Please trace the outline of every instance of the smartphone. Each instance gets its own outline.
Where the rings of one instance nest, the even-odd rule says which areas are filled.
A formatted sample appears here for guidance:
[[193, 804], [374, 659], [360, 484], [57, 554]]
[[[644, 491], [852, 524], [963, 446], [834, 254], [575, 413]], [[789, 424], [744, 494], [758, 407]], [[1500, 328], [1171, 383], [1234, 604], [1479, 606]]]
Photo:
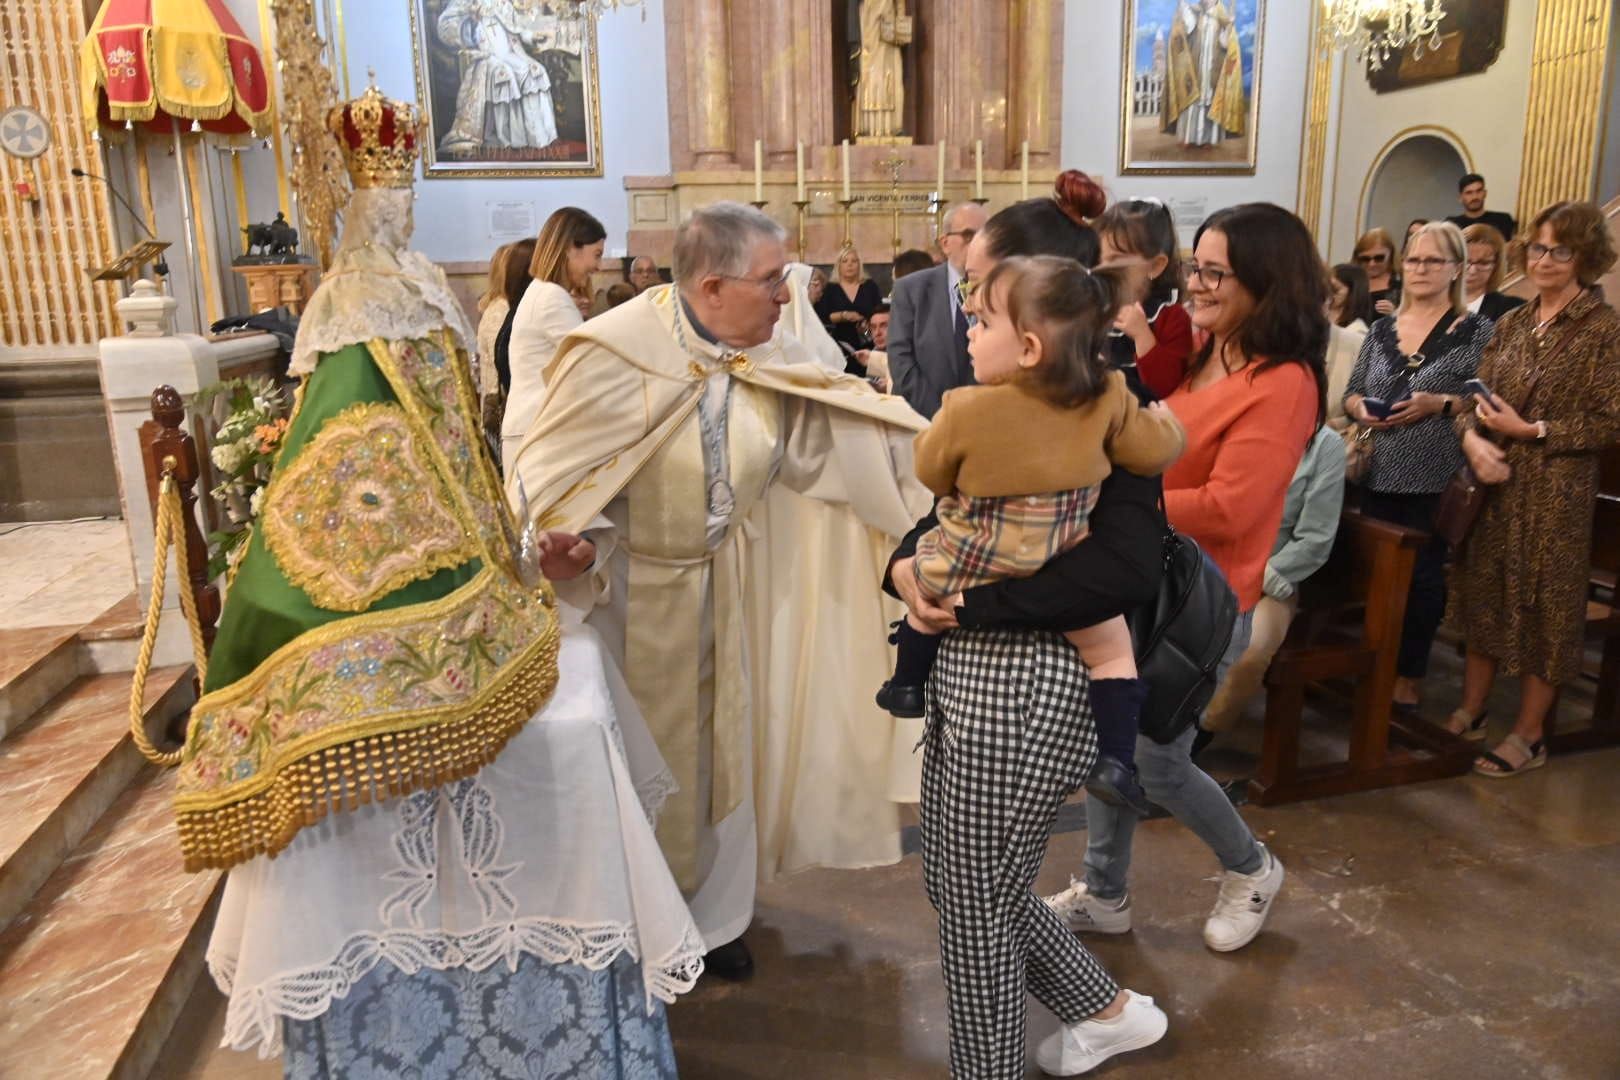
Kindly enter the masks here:
[[1380, 398], [1368, 396], [1362, 399], [1363, 408], [1368, 415], [1378, 420], [1387, 420], [1394, 406]]
[[1475, 378], [1467, 381], [1463, 388], [1465, 392], [1481, 398], [1496, 406], [1496, 398], [1489, 389], [1481, 380]]

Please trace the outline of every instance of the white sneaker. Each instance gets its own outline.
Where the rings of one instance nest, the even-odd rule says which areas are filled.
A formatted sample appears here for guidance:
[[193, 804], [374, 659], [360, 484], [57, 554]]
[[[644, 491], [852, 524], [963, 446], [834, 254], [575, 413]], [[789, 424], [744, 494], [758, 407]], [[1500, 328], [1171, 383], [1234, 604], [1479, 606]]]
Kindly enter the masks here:
[[1061, 918], [1072, 931], [1114, 934], [1123, 934], [1131, 931], [1131, 914], [1128, 894], [1117, 901], [1092, 896], [1085, 882], [1071, 878], [1071, 888], [1044, 898], [1044, 902]]
[[1036, 1056], [1040, 1068], [1049, 1075], [1074, 1076], [1089, 1072], [1112, 1056], [1152, 1045], [1165, 1035], [1168, 1023], [1165, 1013], [1154, 1004], [1153, 999], [1127, 990], [1127, 999], [1122, 1012], [1111, 1021], [1084, 1020], [1061, 1028], [1038, 1046]]
[[1260, 844], [1264, 862], [1260, 870], [1248, 875], [1229, 871], [1223, 873], [1217, 901], [1204, 929], [1204, 940], [1210, 949], [1221, 952], [1235, 951], [1248, 944], [1264, 926], [1275, 898], [1283, 884], [1285, 875], [1283, 864]]

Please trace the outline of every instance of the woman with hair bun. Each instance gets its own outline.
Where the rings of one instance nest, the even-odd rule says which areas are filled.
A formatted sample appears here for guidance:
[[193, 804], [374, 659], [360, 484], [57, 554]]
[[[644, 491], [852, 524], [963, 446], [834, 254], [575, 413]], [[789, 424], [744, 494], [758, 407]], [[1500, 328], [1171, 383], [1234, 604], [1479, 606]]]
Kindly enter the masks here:
[[[1040, 1067], [1055, 1075], [1077, 1075], [1120, 1053], [1144, 1047], [1162, 1037], [1168, 1021], [1150, 998], [1121, 988], [1032, 890], [1057, 809], [1082, 781], [1100, 752], [1096, 718], [1100, 685], [1136, 683], [1122, 678], [1094, 683], [1064, 632], [1096, 625], [1155, 597], [1162, 576], [1159, 480], [1116, 469], [1102, 483], [1086, 540], [1052, 558], [1031, 576], [1001, 580], [941, 599], [927, 597], [917, 585], [913, 555], [918, 537], [938, 523], [932, 514], [909, 535], [891, 562], [888, 589], [906, 601], [911, 616], [933, 631], [946, 631], [928, 688], [921, 818], [925, 880], [929, 897], [939, 914], [942, 964], [947, 984], [952, 1076], [988, 1080], [1024, 1076], [1025, 991], [1035, 995], [1064, 1025], [1037, 1050]], [[1085, 219], [1103, 210], [1102, 190], [1080, 172], [1060, 177], [1055, 197], [1026, 200], [995, 214], [969, 244], [964, 267], [970, 295], [1002, 260], [1013, 256], [1058, 255], [1089, 267], [1096, 262], [1099, 241]], [[1131, 707], [1127, 686], [1119, 704]]]

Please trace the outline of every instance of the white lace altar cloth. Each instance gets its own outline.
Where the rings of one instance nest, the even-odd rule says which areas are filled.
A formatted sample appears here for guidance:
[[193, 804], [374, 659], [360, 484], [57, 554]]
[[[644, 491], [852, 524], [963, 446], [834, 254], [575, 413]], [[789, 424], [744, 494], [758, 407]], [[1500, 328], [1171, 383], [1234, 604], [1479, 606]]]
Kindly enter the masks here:
[[601, 970], [625, 953], [640, 961], [648, 998], [668, 1002], [695, 985], [705, 947], [656, 842], [651, 819], [674, 786], [627, 688], [592, 630], [577, 623], [564, 628], [556, 693], [493, 762], [473, 777], [432, 791], [334, 814], [305, 829], [274, 859], [260, 856], [231, 870], [207, 956], [210, 973], [229, 1000], [222, 1045], [271, 1057], [281, 1052], [283, 1018], [317, 1018], [380, 962], [408, 972], [464, 967], [479, 971], [499, 962], [514, 970], [521, 954]]

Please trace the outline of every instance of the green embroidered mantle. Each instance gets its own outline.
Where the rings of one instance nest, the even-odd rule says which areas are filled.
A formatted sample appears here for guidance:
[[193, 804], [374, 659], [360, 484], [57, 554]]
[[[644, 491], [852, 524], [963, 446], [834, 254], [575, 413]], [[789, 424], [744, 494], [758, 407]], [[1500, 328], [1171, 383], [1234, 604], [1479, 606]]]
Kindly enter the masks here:
[[472, 773], [491, 760], [542, 704], [555, 686], [559, 631], [549, 591], [524, 588], [514, 571], [515, 532], [492, 464], [482, 446], [464, 360], [447, 335], [433, 340], [369, 343], [324, 356], [304, 387], [255, 531], [227, 598], [203, 696], [193, 711], [175, 805], [187, 869], [230, 866], [260, 853], [274, 854], [328, 812], [439, 785]]

